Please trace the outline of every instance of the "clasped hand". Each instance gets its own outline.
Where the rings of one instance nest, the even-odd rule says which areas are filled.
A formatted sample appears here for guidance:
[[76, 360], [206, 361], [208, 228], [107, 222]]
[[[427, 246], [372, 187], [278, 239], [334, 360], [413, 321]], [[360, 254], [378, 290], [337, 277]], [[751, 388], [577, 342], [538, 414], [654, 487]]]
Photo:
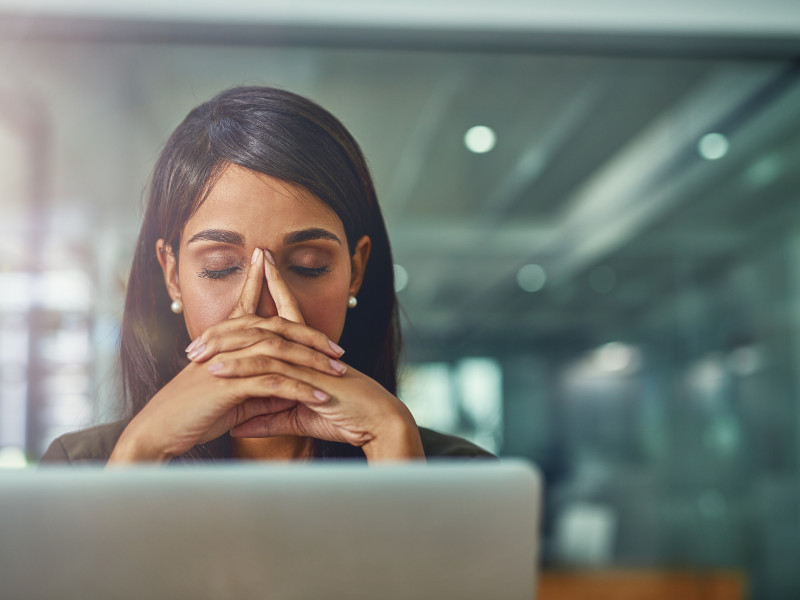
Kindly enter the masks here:
[[[297, 302], [267, 251], [256, 250], [237, 305], [228, 319], [207, 329], [186, 349], [190, 363], [156, 394], [126, 428], [111, 456], [110, 463], [147, 460], [164, 461], [229, 432], [234, 437], [302, 436], [347, 443], [362, 447], [368, 460], [424, 458], [418, 430], [410, 413], [401, 402], [378, 383], [340, 360], [344, 351], [324, 334], [306, 326]], [[277, 316], [262, 318], [255, 313], [265, 284], [277, 308]]]

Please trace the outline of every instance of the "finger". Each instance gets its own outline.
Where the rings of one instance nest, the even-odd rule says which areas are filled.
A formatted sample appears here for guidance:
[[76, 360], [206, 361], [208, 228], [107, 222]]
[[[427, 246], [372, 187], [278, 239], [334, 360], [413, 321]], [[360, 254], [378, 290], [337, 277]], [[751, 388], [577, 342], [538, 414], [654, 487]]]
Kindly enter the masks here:
[[346, 372], [347, 368], [345, 364], [328, 356], [302, 345], [294, 343], [276, 336], [263, 339], [246, 349], [233, 352], [226, 352], [215, 354], [214, 359], [208, 367], [208, 371], [218, 377], [250, 377], [275, 371], [284, 372], [288, 365], [307, 367], [326, 374], [340, 376]]
[[284, 318], [297, 323], [306, 324], [300, 310], [299, 305], [296, 299], [289, 289], [275, 263], [273, 256], [268, 250], [264, 250], [265, 259], [264, 264], [264, 270], [269, 291], [276, 305], [278, 315]]
[[253, 398], [249, 399], [240, 405], [236, 407], [235, 423], [234, 427], [242, 424], [257, 416], [272, 414], [293, 408], [298, 405], [295, 401], [272, 397], [266, 398]]
[[249, 347], [263, 340], [267, 337], [275, 335], [295, 343], [300, 344], [333, 358], [340, 358], [345, 351], [321, 332], [280, 317], [273, 317], [266, 319], [252, 315], [245, 315], [232, 319], [225, 320], [207, 329], [186, 349], [188, 358], [196, 362], [201, 362], [221, 352], [227, 352]]
[[263, 269], [262, 264], [264, 261], [263, 253], [259, 248], [255, 248], [253, 253], [249, 270], [239, 298], [236, 305], [228, 317], [233, 318], [250, 314], [255, 314], [259, 301], [264, 278], [262, 275]]
[[309, 434], [301, 421], [297, 416], [296, 410], [290, 409], [270, 414], [256, 416], [245, 422], [231, 429], [229, 433], [233, 437], [258, 437], [262, 438], [287, 435], [302, 436], [308, 436]]
[[236, 394], [241, 400], [240, 404], [251, 398], [258, 398], [271, 397], [300, 402], [312, 406], [317, 406], [327, 403], [330, 399], [329, 394], [304, 381], [282, 373], [271, 372], [260, 376], [220, 380], [235, 387]]

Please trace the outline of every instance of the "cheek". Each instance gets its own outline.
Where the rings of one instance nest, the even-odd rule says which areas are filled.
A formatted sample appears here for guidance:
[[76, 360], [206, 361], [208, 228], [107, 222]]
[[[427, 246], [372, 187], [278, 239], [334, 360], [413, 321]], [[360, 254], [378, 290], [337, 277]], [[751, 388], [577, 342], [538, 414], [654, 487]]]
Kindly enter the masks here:
[[334, 285], [314, 287], [314, 289], [299, 289], [293, 290], [307, 325], [325, 334], [335, 342], [339, 341], [344, 326], [347, 309], [347, 301], [349, 293], [349, 282], [339, 282]]
[[196, 277], [197, 281], [189, 280], [181, 283], [182, 298], [184, 306], [184, 317], [187, 330], [191, 339], [195, 338], [211, 326], [225, 320], [233, 309], [239, 296], [240, 290], [236, 285], [227, 285], [220, 282], [209, 282]]

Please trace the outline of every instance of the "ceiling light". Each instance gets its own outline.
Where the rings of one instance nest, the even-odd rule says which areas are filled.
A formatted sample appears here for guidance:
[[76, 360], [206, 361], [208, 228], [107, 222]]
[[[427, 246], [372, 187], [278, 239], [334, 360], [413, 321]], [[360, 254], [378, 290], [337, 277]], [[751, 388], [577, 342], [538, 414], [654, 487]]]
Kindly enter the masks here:
[[492, 129], [486, 126], [474, 126], [467, 131], [464, 137], [464, 143], [469, 150], [475, 153], [486, 153], [490, 151], [495, 147], [496, 141], [496, 134]]
[[517, 281], [519, 285], [524, 291], [533, 293], [541, 290], [545, 285], [547, 279], [546, 274], [543, 268], [536, 264], [528, 264], [519, 269], [517, 276]]
[[721, 158], [727, 154], [729, 147], [728, 139], [723, 135], [719, 133], [708, 133], [701, 138], [698, 144], [698, 151], [702, 157], [708, 160], [716, 160]]
[[783, 160], [778, 155], [769, 155], [760, 159], [749, 167], [744, 174], [745, 180], [753, 187], [758, 188], [768, 185], [777, 179], [783, 168]]

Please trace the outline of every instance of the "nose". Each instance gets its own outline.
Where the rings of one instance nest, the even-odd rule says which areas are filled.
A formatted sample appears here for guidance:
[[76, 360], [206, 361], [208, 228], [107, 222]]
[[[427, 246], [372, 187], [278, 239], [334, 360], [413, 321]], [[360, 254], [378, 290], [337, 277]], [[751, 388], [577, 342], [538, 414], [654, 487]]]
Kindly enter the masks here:
[[256, 310], [256, 315], [261, 317], [266, 318], [278, 315], [277, 307], [269, 291], [266, 279], [262, 281], [262, 287], [261, 292]]

